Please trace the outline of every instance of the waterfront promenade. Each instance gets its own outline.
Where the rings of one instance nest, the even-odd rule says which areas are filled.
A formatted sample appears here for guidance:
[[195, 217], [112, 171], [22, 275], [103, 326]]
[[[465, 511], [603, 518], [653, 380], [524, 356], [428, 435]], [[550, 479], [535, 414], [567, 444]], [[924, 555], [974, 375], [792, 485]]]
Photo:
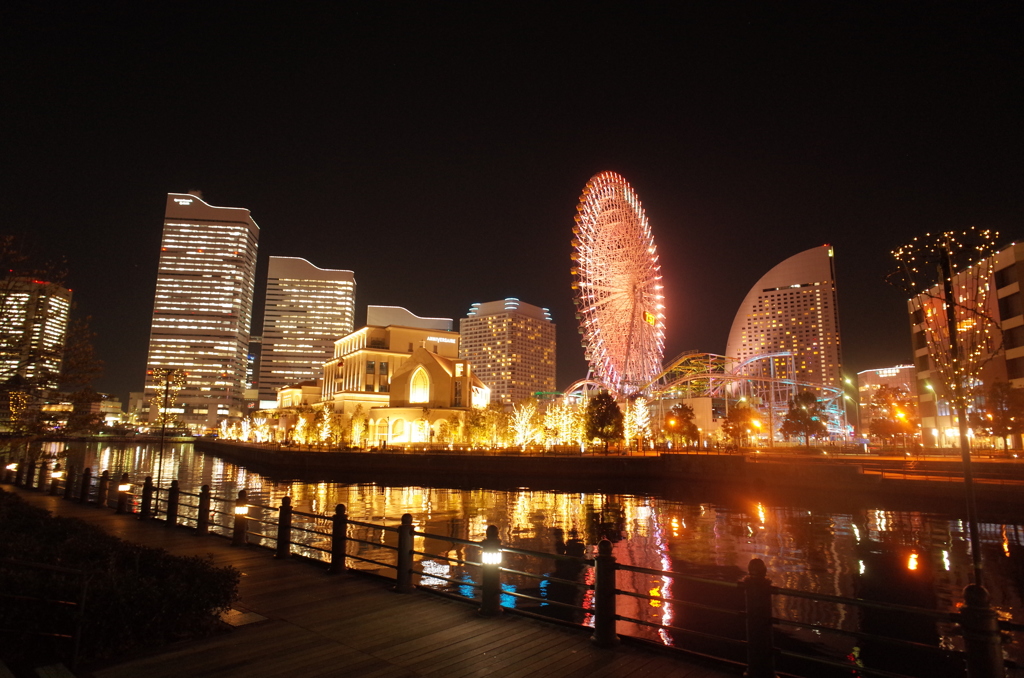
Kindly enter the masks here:
[[242, 572], [236, 609], [226, 616], [231, 630], [209, 639], [177, 643], [145, 655], [129, 657], [91, 672], [93, 678], [132, 678], [244, 676], [251, 678], [337, 676], [395, 677], [418, 676], [498, 676], [617, 677], [653, 675], [686, 678], [712, 678], [741, 675], [742, 669], [625, 642], [612, 649], [601, 649], [590, 643], [588, 630], [563, 627], [507, 613], [495, 618], [479, 617], [475, 607], [421, 591], [408, 594], [393, 593], [388, 581], [352, 574], [326, 575], [324, 567], [297, 559], [275, 560], [268, 550], [250, 546], [232, 547], [227, 540], [214, 536], [198, 536], [190, 529], [165, 527], [162, 522], [140, 521], [135, 515], [117, 515], [111, 510], [71, 502], [6, 484], [3, 488], [54, 514], [82, 519], [128, 541], [164, 549], [176, 555], [210, 555], [216, 565], [230, 565]]

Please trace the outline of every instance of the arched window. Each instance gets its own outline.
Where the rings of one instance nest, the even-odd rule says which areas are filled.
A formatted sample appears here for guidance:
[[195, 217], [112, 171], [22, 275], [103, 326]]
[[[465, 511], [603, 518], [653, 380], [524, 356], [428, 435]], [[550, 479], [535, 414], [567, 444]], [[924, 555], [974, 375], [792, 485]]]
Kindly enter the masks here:
[[391, 425], [391, 442], [407, 442], [403, 437], [405, 433], [405, 422], [401, 419], [395, 419]]
[[409, 403], [424, 403], [429, 402], [430, 380], [426, 370], [421, 367], [414, 373], [410, 383]]
[[388, 442], [389, 423], [387, 418], [384, 418], [377, 421], [377, 440], [380, 442]]

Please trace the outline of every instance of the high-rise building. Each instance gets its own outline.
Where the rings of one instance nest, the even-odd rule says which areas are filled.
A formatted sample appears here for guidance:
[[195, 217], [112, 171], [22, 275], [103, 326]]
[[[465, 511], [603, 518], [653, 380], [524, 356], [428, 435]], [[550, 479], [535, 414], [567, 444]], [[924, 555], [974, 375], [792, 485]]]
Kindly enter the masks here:
[[[975, 353], [977, 369], [966, 376], [975, 398], [968, 411], [983, 402], [990, 386], [996, 382], [1007, 382], [1015, 388], [1024, 388], [1024, 297], [1021, 292], [1021, 282], [1024, 278], [1024, 243], [1014, 243], [966, 270], [958, 272], [952, 279], [953, 292], [967, 306], [974, 300], [978, 305], [978, 316], [958, 314], [961, 346]], [[958, 446], [958, 423], [949, 388], [942, 382], [938, 361], [948, 357], [933, 354], [934, 347], [929, 345], [929, 335], [938, 335], [941, 343], [946, 342], [944, 294], [941, 286], [936, 286], [908, 300], [908, 306], [920, 418], [924, 446]]]
[[10, 277], [0, 281], [0, 382], [16, 377], [22, 378], [29, 387], [35, 389], [56, 389], [63, 358], [72, 291], [57, 284], [29, 278]]
[[480, 380], [491, 389], [491, 400], [507, 405], [517, 403], [539, 392], [553, 392], [555, 388], [556, 362], [555, 357], [556, 347], [555, 328], [549, 310], [509, 298], [504, 300], [472, 304], [468, 315], [460, 321], [461, 346], [460, 357], [469, 361]]
[[167, 413], [196, 431], [215, 428], [222, 419], [241, 416], [252, 308], [259, 229], [247, 209], [212, 206], [205, 202], [198, 191], [186, 194], [168, 193], [165, 215], [148, 358], [145, 394], [148, 421], [156, 421], [160, 405], [167, 392], [167, 380], [161, 378], [164, 370], [180, 370], [187, 374], [185, 385], [176, 395]]
[[323, 364], [333, 357], [334, 341], [354, 331], [354, 315], [355, 282], [353, 272], [348, 270], [321, 269], [302, 258], [271, 256], [269, 263], [266, 301], [258, 382], [260, 400], [275, 400], [278, 389], [301, 382], [321, 379], [323, 372]]
[[842, 385], [841, 352], [833, 251], [831, 246], [825, 245], [801, 252], [781, 262], [761, 277], [746, 296], [734, 319], [727, 343], [726, 353], [734, 371], [778, 379], [786, 379], [809, 385], [820, 385], [838, 388]]

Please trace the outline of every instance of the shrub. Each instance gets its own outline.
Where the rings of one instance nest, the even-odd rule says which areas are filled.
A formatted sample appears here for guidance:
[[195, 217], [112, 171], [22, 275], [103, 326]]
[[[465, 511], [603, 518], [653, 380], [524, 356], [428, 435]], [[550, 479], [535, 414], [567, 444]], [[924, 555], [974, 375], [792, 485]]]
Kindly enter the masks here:
[[217, 627], [217, 614], [230, 607], [237, 594], [239, 572], [231, 567], [215, 567], [208, 558], [172, 556], [164, 550], [128, 543], [80, 520], [51, 516], [48, 512], [28, 505], [16, 495], [0, 490], [0, 615], [0, 629], [18, 629], [0, 636], [0, 658], [16, 663], [31, 654], [57, 649], [66, 659], [72, 645], [67, 640], [55, 645], [52, 637], [43, 634], [70, 634], [74, 628], [76, 607], [42, 600], [78, 601], [82, 591], [80, 576], [46, 569], [17, 566], [6, 559], [85, 571], [86, 580], [79, 659], [84, 660], [108, 658], [132, 649], [156, 645], [179, 639], [207, 635]]

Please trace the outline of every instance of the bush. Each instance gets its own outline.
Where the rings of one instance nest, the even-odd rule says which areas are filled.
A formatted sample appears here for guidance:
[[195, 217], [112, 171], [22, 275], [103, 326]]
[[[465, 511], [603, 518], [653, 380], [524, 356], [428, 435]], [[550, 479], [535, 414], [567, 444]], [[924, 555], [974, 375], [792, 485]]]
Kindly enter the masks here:
[[68, 635], [73, 632], [77, 607], [39, 600], [79, 601], [82, 589], [80, 576], [46, 569], [17, 566], [3, 560], [42, 564], [84, 571], [86, 580], [79, 659], [86, 660], [109, 658], [130, 650], [185, 638], [203, 636], [217, 628], [219, 613], [227, 609], [236, 598], [240, 573], [232, 567], [215, 567], [208, 558], [172, 556], [165, 551], [126, 542], [80, 520], [52, 516], [47, 512], [29, 505], [15, 495], [0, 490], [0, 595], [0, 629], [18, 629], [0, 636], [0, 660], [17, 663], [31, 654], [55, 650], [67, 659], [72, 645], [66, 640], [54, 645], [52, 634]]

